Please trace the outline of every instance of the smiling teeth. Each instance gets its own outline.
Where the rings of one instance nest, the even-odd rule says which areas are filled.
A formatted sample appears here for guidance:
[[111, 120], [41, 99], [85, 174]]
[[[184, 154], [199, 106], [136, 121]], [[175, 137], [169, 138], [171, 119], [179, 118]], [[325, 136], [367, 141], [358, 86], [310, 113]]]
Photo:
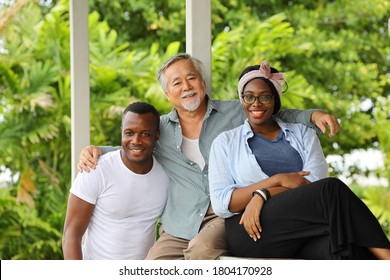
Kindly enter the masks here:
[[264, 111], [252, 111], [252, 114], [256, 115], [260, 115], [264, 114]]

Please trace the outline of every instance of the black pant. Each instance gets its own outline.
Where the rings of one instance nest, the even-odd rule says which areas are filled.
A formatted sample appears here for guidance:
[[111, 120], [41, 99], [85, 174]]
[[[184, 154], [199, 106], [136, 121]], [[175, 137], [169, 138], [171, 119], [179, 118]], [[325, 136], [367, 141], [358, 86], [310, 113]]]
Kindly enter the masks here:
[[333, 178], [326, 178], [310, 184], [278, 194], [265, 203], [261, 213], [260, 221], [263, 230], [260, 239], [256, 242], [251, 239], [243, 226], [239, 224], [241, 213], [225, 220], [227, 245], [234, 256], [247, 257], [278, 258], [327, 259], [376, 259], [366, 248], [372, 247], [383, 248], [390, 248], [390, 243], [377, 220], [365, 204], [340, 180]]

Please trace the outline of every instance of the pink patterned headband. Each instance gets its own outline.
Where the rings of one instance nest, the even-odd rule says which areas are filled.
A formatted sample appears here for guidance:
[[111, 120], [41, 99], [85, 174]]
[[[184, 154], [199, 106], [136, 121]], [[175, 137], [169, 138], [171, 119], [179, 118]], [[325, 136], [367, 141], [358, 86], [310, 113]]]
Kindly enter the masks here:
[[251, 71], [243, 75], [240, 79], [238, 83], [238, 92], [239, 98], [242, 104], [242, 95], [244, 88], [245, 85], [250, 81], [256, 78], [264, 77], [265, 78], [269, 80], [275, 87], [278, 93], [280, 98], [281, 98], [282, 94], [282, 85], [284, 84], [285, 80], [285, 73], [271, 73], [271, 69], [267, 61], [263, 61], [261, 64], [260, 69]]

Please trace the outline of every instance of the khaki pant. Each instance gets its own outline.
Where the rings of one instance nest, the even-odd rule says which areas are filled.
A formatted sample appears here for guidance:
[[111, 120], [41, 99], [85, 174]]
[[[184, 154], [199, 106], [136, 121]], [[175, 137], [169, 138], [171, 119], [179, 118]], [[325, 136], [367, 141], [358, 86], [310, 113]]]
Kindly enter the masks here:
[[213, 260], [223, 255], [229, 255], [228, 252], [225, 240], [225, 232], [224, 219], [221, 218], [215, 215], [210, 207], [201, 225], [201, 228], [198, 234], [191, 240], [181, 239], [168, 234], [162, 231], [158, 240], [150, 250], [146, 258], [148, 260], [171, 260], [175, 259], [196, 260]]

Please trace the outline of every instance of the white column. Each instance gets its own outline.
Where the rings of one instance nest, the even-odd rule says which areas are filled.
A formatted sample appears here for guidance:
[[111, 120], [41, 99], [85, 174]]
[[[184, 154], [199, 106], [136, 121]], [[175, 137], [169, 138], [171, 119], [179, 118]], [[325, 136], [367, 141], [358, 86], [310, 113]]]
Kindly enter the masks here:
[[71, 57], [71, 148], [72, 170], [72, 183], [77, 173], [77, 163], [79, 154], [83, 147], [90, 144], [90, 105], [89, 72], [89, 55], [88, 14], [88, 0], [70, 0], [70, 27], [71, 33], [70, 37]]
[[203, 62], [205, 66], [206, 76], [206, 81], [207, 93], [211, 96], [212, 92], [211, 87], [211, 21], [211, 0], [186, 0], [186, 52], [197, 58]]

